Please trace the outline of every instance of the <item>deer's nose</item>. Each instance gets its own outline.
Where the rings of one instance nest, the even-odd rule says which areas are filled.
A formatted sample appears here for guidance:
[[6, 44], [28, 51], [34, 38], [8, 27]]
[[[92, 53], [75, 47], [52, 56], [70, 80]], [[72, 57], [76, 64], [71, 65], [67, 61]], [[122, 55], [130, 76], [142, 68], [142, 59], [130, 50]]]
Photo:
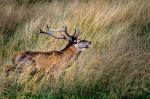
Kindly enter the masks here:
[[89, 41], [89, 44], [91, 44], [91, 41]]

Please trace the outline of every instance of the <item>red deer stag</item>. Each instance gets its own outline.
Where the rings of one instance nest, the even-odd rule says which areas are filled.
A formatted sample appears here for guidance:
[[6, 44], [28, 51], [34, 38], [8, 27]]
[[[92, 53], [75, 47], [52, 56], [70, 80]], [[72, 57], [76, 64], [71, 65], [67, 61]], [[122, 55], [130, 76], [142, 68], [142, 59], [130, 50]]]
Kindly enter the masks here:
[[[67, 28], [65, 25], [61, 30], [57, 30], [49, 29], [47, 25], [47, 31], [43, 31], [41, 28], [39, 34], [47, 34], [55, 38], [56, 39], [64, 40], [68, 41], [68, 43], [66, 47], [60, 51], [41, 52], [27, 51], [22, 52], [18, 52], [15, 56], [13, 60], [13, 64], [14, 63], [17, 70], [15, 71], [19, 72], [17, 71], [21, 72], [23, 70], [21, 69], [17, 69], [25, 65], [29, 65], [34, 64], [35, 70], [35, 72], [41, 68], [44, 68], [45, 72], [45, 73], [50, 72], [54, 72], [54, 78], [57, 79], [60, 73], [58, 73], [61, 69], [61, 71], [68, 68], [68, 64], [76, 59], [76, 58], [79, 54], [81, 52], [86, 49], [90, 47], [91, 43], [90, 41], [78, 39], [78, 37], [81, 33], [75, 29], [73, 35], [69, 35], [67, 29]], [[59, 32], [60, 34], [60, 36], [53, 35], [53, 32]]]

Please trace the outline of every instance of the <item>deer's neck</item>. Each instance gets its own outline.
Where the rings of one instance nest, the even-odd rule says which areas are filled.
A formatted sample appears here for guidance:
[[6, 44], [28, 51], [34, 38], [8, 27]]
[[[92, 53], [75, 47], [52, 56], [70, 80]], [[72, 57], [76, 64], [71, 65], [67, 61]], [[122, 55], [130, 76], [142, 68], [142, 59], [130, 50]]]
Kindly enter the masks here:
[[70, 44], [69, 44], [62, 50], [64, 57], [65, 55], [65, 59], [70, 60], [78, 58], [77, 57], [80, 53], [74, 45]]

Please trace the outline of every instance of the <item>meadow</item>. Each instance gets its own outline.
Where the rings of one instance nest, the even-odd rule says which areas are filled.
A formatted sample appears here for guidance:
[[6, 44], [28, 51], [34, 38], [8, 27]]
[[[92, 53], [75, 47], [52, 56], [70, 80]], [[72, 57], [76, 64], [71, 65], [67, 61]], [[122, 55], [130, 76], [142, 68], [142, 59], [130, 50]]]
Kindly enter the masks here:
[[[149, 0], [61, 0], [24, 0], [9, 0], [3, 1], [0, 1], [0, 74], [0, 98], [5, 99], [76, 99], [146, 99], [150, 98], [150, 4]], [[59, 50], [65, 47], [66, 43], [65, 41], [57, 40], [51, 37], [44, 35], [39, 35], [35, 34], [39, 31], [39, 27], [46, 30], [46, 25], [48, 25], [52, 28], [60, 28], [65, 24], [68, 26], [70, 34], [76, 28], [83, 32], [79, 38], [90, 40], [92, 44], [91, 48], [83, 52], [76, 61], [74, 61], [68, 69], [64, 73], [59, 81], [56, 85], [51, 84], [51, 81], [45, 77], [42, 81], [36, 82], [36, 76], [34, 78], [29, 76], [30, 73], [24, 72], [18, 77], [13, 73], [8, 77], [6, 77], [4, 70], [12, 63], [11, 60], [14, 54], [18, 51], [30, 50], [33, 51], [46, 51]], [[35, 75], [38, 76], [43, 74], [41, 72]]]

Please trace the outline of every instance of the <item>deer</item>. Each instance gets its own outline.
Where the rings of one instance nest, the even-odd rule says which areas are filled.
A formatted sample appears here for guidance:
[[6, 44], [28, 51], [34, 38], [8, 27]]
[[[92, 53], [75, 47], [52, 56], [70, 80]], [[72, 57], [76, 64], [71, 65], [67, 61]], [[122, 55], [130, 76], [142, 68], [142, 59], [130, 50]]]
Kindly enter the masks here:
[[[69, 67], [69, 63], [71, 63], [77, 59], [81, 52], [85, 50], [86, 49], [90, 48], [91, 44], [91, 41], [79, 39], [78, 38], [81, 33], [79, 30], [75, 29], [73, 35], [70, 35], [68, 32], [67, 26], [63, 26], [63, 28], [61, 29], [49, 29], [48, 25], [46, 31], [43, 31], [40, 27], [39, 29], [40, 31], [36, 34], [46, 34], [56, 39], [61, 40], [66, 40], [68, 43], [64, 48], [59, 51], [40, 52], [38, 51], [29, 51], [17, 52], [13, 58], [13, 63], [15, 66], [17, 70], [16, 71], [22, 72], [22, 69], [18, 69], [23, 65], [20, 64], [27, 65], [34, 65], [34, 69], [33, 72], [35, 73], [42, 68], [44, 68], [45, 73], [52, 72], [54, 73], [54, 78], [57, 79], [59, 78], [61, 72], [59, 71], [62, 71], [68, 68]], [[58, 36], [54, 35], [54, 32], [58, 32], [60, 35]]]

